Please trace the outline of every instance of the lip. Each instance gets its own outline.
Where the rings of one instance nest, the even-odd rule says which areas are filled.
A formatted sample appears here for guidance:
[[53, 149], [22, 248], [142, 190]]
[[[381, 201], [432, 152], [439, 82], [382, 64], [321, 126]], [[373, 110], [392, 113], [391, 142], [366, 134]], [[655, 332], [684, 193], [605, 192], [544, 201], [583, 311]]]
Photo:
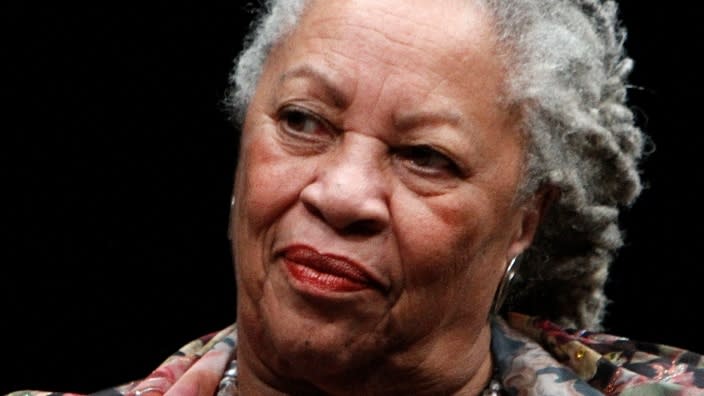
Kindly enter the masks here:
[[344, 256], [319, 252], [315, 249], [309, 246], [297, 244], [286, 247], [281, 253], [285, 265], [290, 275], [297, 281], [307, 286], [324, 291], [346, 293], [374, 289], [384, 292], [386, 288], [362, 265]]

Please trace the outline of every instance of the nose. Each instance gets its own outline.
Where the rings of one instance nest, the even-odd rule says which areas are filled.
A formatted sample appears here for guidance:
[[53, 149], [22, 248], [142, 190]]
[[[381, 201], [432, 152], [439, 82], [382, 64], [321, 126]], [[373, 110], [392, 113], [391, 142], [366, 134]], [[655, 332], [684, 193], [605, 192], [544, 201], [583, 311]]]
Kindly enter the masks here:
[[387, 151], [385, 145], [377, 139], [363, 135], [346, 133], [337, 149], [322, 155], [324, 159], [317, 171], [314, 180], [301, 191], [300, 198], [307, 210], [321, 219], [337, 231], [344, 234], [373, 234], [378, 233], [388, 226], [390, 215], [388, 207], [388, 182], [384, 176], [383, 155]]

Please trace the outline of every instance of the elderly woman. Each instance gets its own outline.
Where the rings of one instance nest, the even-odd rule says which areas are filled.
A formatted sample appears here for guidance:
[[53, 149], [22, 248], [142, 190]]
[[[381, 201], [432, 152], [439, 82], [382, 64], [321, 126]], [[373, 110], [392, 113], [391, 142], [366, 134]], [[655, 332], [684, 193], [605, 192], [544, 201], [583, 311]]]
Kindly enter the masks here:
[[617, 28], [615, 3], [592, 0], [325, 0], [281, 0], [272, 2], [257, 23], [232, 76], [231, 108], [243, 131], [233, 199], [231, 226], [238, 290], [237, 325], [188, 344], [145, 379], [113, 389], [106, 394], [149, 395], [245, 395], [312, 394], [349, 395], [634, 394], [704, 394], [704, 364], [700, 356], [673, 348], [631, 342], [626, 339], [560, 327], [598, 329], [606, 301], [602, 291], [611, 257], [622, 243], [617, 223], [619, 206], [630, 204], [641, 190], [636, 166], [644, 140], [625, 104], [625, 78], [632, 64], [623, 54], [623, 32]]

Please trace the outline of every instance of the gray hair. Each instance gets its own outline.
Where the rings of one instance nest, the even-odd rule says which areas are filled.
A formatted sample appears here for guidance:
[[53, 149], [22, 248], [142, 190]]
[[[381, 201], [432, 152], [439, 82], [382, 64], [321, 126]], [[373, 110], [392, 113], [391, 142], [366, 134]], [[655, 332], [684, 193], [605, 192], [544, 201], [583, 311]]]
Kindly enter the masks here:
[[[641, 187], [637, 164], [642, 152], [644, 137], [634, 122], [633, 114], [626, 104], [626, 79], [632, 68], [632, 60], [624, 55], [625, 31], [619, 26], [616, 2], [595, 0], [474, 0], [483, 4], [494, 18], [500, 46], [506, 57], [509, 77], [507, 92], [509, 102], [518, 104], [522, 112], [523, 129], [528, 141], [523, 194], [533, 194], [542, 186], [551, 186], [559, 190], [559, 196], [546, 214], [531, 247], [522, 256], [520, 270], [508, 301], [509, 308], [550, 319], [567, 326], [599, 329], [607, 301], [603, 291], [610, 262], [623, 243], [618, 221], [619, 207], [630, 205], [640, 192]], [[230, 79], [231, 87], [228, 103], [234, 120], [242, 122], [271, 48], [295, 26], [306, 5], [306, 0], [267, 0], [263, 14], [254, 23]]]

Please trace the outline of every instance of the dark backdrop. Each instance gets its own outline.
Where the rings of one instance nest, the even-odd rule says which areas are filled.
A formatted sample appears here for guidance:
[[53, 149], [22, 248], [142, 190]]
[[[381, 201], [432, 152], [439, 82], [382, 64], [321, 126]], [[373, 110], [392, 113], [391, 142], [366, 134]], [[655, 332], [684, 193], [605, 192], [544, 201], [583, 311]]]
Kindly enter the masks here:
[[[191, 339], [229, 324], [235, 317], [234, 279], [226, 234], [228, 206], [236, 156], [236, 133], [221, 108], [229, 71], [250, 18], [245, 6], [234, 1], [195, 6], [195, 2], [150, 2], [150, 6], [130, 7], [120, 4], [42, 6], [35, 4], [0, 6], [3, 75], [1, 89], [3, 97], [0, 143], [3, 206], [0, 210], [2, 237], [0, 253], [0, 327], [2, 347], [0, 393], [24, 387], [87, 392], [144, 376], [166, 356]], [[630, 33], [627, 47], [636, 64], [630, 96], [640, 124], [655, 141], [656, 150], [643, 165], [647, 189], [636, 205], [622, 216], [628, 243], [614, 263], [607, 293], [614, 300], [605, 324], [612, 333], [704, 351], [697, 320], [701, 318], [703, 221], [699, 191], [704, 185], [699, 155], [704, 146], [699, 119], [701, 33], [694, 31], [695, 9], [674, 9], [639, 0], [622, 3], [622, 15]]]

